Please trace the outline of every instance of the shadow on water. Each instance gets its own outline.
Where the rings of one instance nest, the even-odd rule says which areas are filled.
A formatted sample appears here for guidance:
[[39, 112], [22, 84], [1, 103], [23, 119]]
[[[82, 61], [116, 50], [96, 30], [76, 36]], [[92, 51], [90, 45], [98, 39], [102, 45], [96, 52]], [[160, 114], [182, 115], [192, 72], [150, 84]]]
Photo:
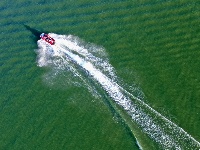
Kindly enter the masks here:
[[35, 42], [39, 40], [40, 38], [40, 34], [43, 33], [50, 33], [47, 31], [40, 31], [36, 29], [32, 28], [29, 26], [24, 24], [24, 26], [27, 30], [31, 31], [31, 32], [34, 36], [34, 40]]

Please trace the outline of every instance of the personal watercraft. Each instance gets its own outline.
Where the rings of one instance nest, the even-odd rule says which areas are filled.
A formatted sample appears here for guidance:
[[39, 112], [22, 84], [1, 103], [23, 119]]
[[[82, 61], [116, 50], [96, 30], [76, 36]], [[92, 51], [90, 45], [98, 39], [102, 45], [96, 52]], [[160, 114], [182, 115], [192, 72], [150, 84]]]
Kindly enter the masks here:
[[48, 43], [52, 45], [56, 44], [55, 43], [55, 40], [47, 34], [46, 33], [42, 33], [40, 36], [40, 38], [47, 42]]

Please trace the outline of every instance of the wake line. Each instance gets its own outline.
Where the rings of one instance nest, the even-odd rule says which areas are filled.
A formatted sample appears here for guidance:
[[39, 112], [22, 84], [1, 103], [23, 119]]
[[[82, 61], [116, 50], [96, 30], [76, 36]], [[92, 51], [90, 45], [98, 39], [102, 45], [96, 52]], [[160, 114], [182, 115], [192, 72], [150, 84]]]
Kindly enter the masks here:
[[[142, 124], [143, 130], [151, 134], [150, 136], [152, 137], [166, 148], [172, 148], [181, 149], [181, 147], [178, 142], [174, 141], [174, 139], [170, 138], [170, 136], [165, 134], [163, 130], [152, 121], [153, 119], [148, 116], [149, 115], [143, 113], [136, 105], [132, 104], [131, 100], [127, 99], [119, 90], [123, 88], [118, 85], [119, 84], [114, 83], [108, 78], [98, 70], [89, 62], [87, 62], [82, 59], [77, 55], [75, 55], [72, 53], [63, 49], [60, 49], [64, 52], [74, 60], [79, 65], [89, 72], [102, 86], [114, 100], [126, 110], [128, 111], [128, 112], [136, 122]], [[131, 95], [143, 105], [155, 113], [169, 123], [168, 125], [172, 125], [169, 127], [173, 128], [177, 128], [177, 126], [173, 123], [154, 110], [146, 104], [139, 99]], [[186, 132], [182, 129], [182, 131], [180, 127], [179, 133], [181, 131], [188, 136]], [[193, 137], [192, 140], [194, 140]], [[187, 144], [189, 144], [188, 141]]]
[[[197, 141], [181, 128], [163, 116], [152, 108], [146, 104], [141, 100], [125, 90], [115, 82], [109, 78], [100, 70], [95, 67], [92, 62], [97, 58], [94, 57], [85, 49], [77, 45], [71, 41], [65, 38], [61, 39], [56, 39], [57, 35], [56, 34], [54, 38], [58, 41], [57, 45], [53, 47], [54, 52], [59, 53], [63, 53], [67, 56], [71, 58], [76, 64], [80, 66], [86, 71], [97, 81], [98, 81], [103, 88], [117, 104], [123, 107], [132, 118], [142, 129], [148, 135], [165, 149], [200, 149], [200, 143]], [[71, 52], [76, 51], [80, 56]], [[135, 101], [130, 100], [129, 97], [132, 97]], [[112, 68], [109, 64], [108, 68], [112, 70]], [[63, 43], [67, 43], [63, 47]], [[90, 58], [86, 57], [90, 55]]]

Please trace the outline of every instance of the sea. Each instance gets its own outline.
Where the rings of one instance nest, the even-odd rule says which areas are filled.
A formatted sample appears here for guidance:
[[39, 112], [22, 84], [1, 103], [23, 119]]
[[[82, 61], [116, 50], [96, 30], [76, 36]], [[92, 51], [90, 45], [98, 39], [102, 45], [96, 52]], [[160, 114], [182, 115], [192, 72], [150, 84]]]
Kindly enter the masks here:
[[[66, 1], [60, 0], [17, 0], [13, 1], [1, 0], [0, 5], [0, 85], [0, 150], [167, 150], [200, 150], [200, 132], [199, 128], [200, 120], [200, 24], [200, 1], [179, 0], [139, 0], [70, 0]], [[38, 33], [48, 33], [55, 41], [55, 45], [51, 45], [40, 39]]]

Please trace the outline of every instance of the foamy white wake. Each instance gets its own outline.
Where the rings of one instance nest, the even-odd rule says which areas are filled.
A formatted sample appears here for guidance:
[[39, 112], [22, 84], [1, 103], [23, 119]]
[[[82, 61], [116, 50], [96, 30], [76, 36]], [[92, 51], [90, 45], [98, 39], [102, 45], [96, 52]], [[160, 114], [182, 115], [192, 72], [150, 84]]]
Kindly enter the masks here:
[[[66, 66], [61, 63], [66, 63], [68, 65], [74, 64], [80, 67], [102, 86], [102, 87], [117, 104], [124, 108], [132, 118], [132, 120], [136, 122], [140, 128], [154, 140], [161, 145], [162, 148], [167, 149], [200, 149], [200, 143], [197, 141], [182, 129], [146, 104], [136, 96], [133, 95], [127, 91], [117, 84], [117, 78], [114, 72], [114, 68], [109, 64], [106, 54], [103, 48], [100, 48], [92, 44], [88, 44], [88, 45], [76, 37], [71, 35], [67, 36], [63, 35], [51, 34], [51, 35], [56, 41], [56, 46], [50, 46], [42, 41], [38, 41], [39, 48], [38, 51], [39, 58], [38, 63], [39, 66], [45, 66], [52, 63], [54, 59], [51, 58], [60, 58], [65, 61], [53, 62], [53, 63], [57, 63], [61, 66]], [[71, 71], [76, 70], [73, 66]], [[77, 75], [81, 78], [84, 79], [81, 75]]]

